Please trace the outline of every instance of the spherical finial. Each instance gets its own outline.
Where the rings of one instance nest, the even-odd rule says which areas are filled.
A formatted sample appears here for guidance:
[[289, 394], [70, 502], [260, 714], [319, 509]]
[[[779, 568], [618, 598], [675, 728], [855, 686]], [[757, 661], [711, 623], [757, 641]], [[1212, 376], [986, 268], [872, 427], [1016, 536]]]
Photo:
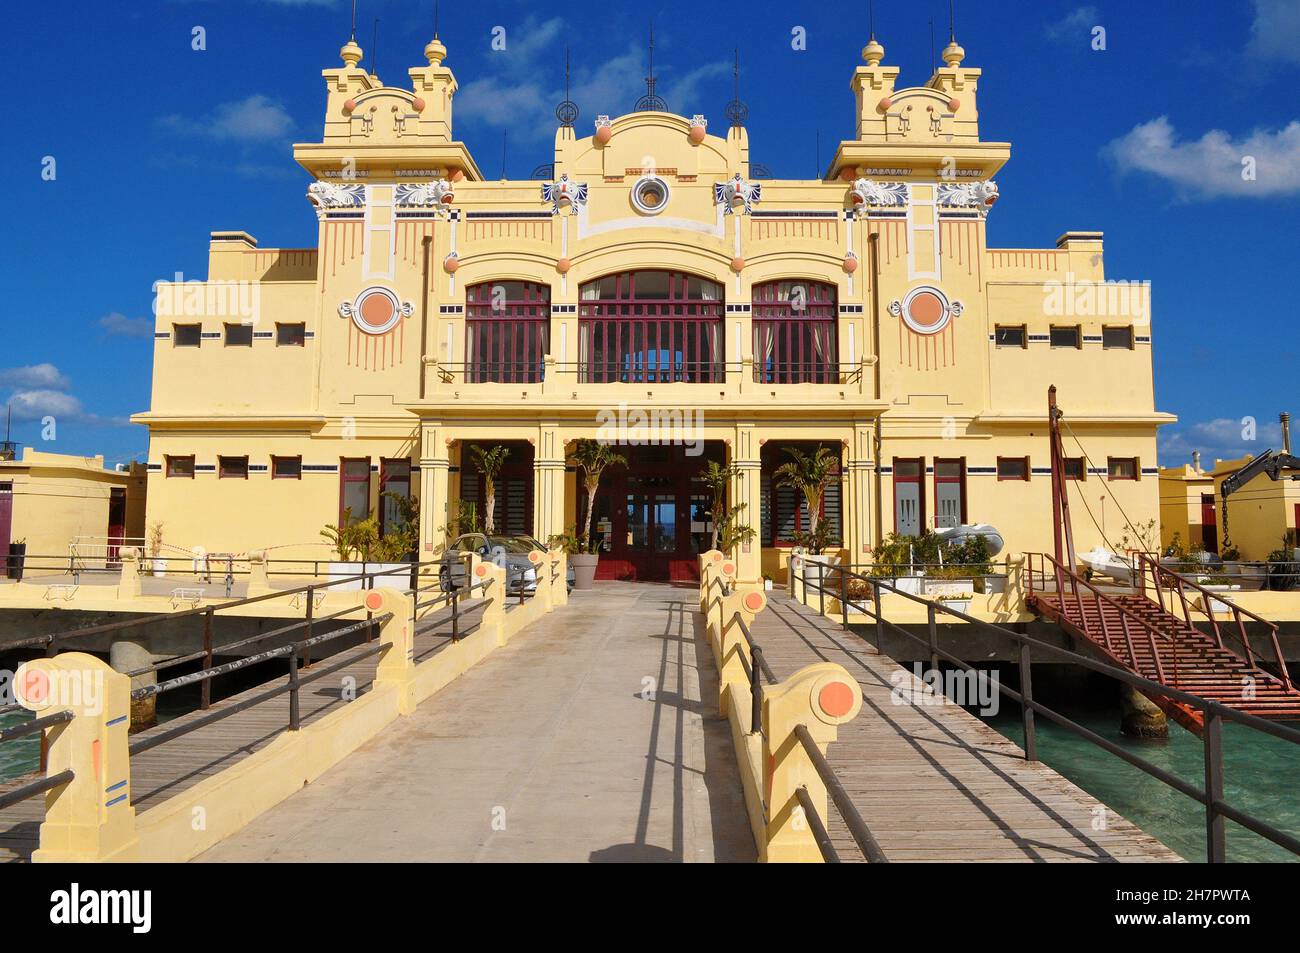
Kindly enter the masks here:
[[444, 44], [436, 36], [425, 46], [424, 53], [430, 66], [439, 66], [445, 58], [447, 50]]
[[879, 66], [883, 59], [885, 51], [882, 45], [873, 36], [862, 50], [862, 58], [866, 61], [867, 65], [872, 67]]
[[965, 55], [965, 50], [953, 39], [942, 52], [942, 58], [949, 68], [955, 68], [959, 66]]
[[350, 39], [340, 50], [340, 56], [347, 68], [356, 68], [363, 56], [363, 52], [360, 46], [356, 43], [354, 39]]

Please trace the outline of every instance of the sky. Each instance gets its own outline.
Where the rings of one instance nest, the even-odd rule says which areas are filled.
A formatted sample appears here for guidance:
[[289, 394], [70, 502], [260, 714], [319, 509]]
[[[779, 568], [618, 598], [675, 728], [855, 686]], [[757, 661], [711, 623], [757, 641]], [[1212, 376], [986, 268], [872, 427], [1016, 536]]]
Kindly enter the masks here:
[[[160, 279], [205, 277], [208, 233], [242, 228], [268, 247], [314, 245], [317, 222], [304, 195], [308, 176], [291, 160], [291, 143], [319, 139], [325, 99], [321, 69], [334, 68], [349, 31], [351, 0], [160, 0], [122, 3], [43, 1], [11, 5], [5, 20], [10, 79], [5, 128], [14, 137], [0, 153], [10, 227], [0, 232], [0, 265], [10, 316], [0, 328], [0, 406], [12, 406], [16, 441], [59, 453], [104, 454], [109, 463], [146, 458], [147, 432], [127, 419], [150, 404], [152, 283]], [[1183, 463], [1196, 448], [1210, 461], [1279, 446], [1277, 412], [1300, 411], [1300, 272], [1295, 241], [1300, 199], [1300, 0], [1153, 0], [1080, 4], [1053, 0], [956, 0], [955, 27], [968, 65], [983, 68], [979, 89], [982, 137], [1012, 143], [1012, 159], [997, 177], [1001, 199], [988, 221], [989, 247], [1050, 247], [1064, 230], [1105, 231], [1107, 277], [1151, 281], [1157, 409], [1178, 415], [1180, 423], [1160, 430], [1160, 464]], [[487, 176], [523, 176], [549, 160], [567, 48], [582, 131], [597, 113], [626, 113], [644, 89], [646, 33], [653, 20], [659, 92], [675, 113], [707, 115], [713, 129], [724, 128], [737, 46], [752, 156], [779, 178], [813, 178], [852, 129], [851, 76], [869, 34], [867, 4], [650, 2], [630, 8], [581, 0], [558, 6], [486, 1], [441, 6], [439, 31], [459, 83], [454, 126]], [[359, 0], [357, 38], [385, 82], [404, 86], [433, 30], [433, 0]], [[923, 85], [948, 32], [947, 0], [875, 0], [874, 30], [903, 86]]]

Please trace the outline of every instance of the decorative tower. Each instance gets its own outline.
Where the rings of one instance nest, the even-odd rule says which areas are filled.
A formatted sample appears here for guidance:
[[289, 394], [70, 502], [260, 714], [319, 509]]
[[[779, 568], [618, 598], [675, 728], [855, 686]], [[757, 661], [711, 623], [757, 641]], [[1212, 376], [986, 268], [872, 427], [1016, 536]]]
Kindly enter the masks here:
[[414, 105], [420, 117], [420, 134], [439, 141], [452, 142], [452, 101], [458, 85], [450, 68], [442, 65], [448, 50], [436, 34], [423, 51], [429, 63], [427, 67], [410, 69], [409, 73], [415, 95]]

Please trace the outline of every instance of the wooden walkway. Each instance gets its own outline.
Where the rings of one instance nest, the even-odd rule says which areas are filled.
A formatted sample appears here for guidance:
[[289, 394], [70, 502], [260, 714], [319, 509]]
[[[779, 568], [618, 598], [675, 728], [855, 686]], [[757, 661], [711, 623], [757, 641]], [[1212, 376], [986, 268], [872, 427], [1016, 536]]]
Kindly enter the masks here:
[[[132, 802], [138, 812], [147, 810], [234, 764], [269, 743], [288, 727], [290, 695], [287, 693], [131, 757]], [[355, 698], [370, 690], [379, 656], [373, 654], [303, 687], [300, 692], [300, 720], [308, 725], [348, 702], [344, 698], [345, 678], [355, 679]], [[44, 798], [38, 795], [0, 812], [0, 862], [27, 861], [37, 846], [40, 822], [44, 816]], [[414, 657], [417, 664], [431, 657], [451, 641], [450, 611], [445, 609], [420, 619], [415, 631]], [[287, 674], [213, 703], [207, 711], [193, 711], [131, 736], [133, 741], [198, 719], [287, 682]], [[327, 657], [312, 659], [315, 665], [334, 665], [373, 647], [373, 643], [362, 643]], [[460, 613], [460, 631], [463, 636], [473, 632], [481, 616], [482, 602]], [[0, 784], [0, 793], [35, 779], [30, 775]], [[300, 670], [304, 676], [310, 675], [310, 668]], [[269, 640], [265, 648], [275, 647]]]
[[[828, 747], [828, 758], [889, 861], [1080, 862], [1178, 861], [1182, 858], [1042, 763], [1027, 763], [1020, 748], [960, 706], [934, 695], [907, 669], [835, 623], [779, 593], [756, 618], [752, 633], [778, 679], [817, 661], [838, 662], [859, 680], [864, 704], [857, 718], [839, 728], [839, 740]], [[832, 804], [828, 829], [843, 861], [862, 860], [861, 853]], [[900, 704], [898, 685], [923, 693], [936, 704]]]

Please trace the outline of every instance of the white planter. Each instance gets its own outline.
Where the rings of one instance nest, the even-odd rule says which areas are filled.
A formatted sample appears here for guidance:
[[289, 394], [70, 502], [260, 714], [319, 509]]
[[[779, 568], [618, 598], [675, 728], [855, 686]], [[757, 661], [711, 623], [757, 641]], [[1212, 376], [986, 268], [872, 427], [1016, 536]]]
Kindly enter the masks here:
[[764, 589], [767, 591], [771, 591], [773, 588], [773, 580], [769, 579], [764, 579]]
[[970, 599], [947, 599], [943, 600], [937, 600], [938, 605], [963, 613], [968, 613], [970, 609], [972, 600]]
[[[329, 562], [326, 575], [329, 580], [344, 579], [364, 573], [375, 573], [410, 568], [408, 563], [346, 562]], [[375, 580], [375, 587], [389, 587], [405, 589], [409, 587], [409, 576], [399, 573], [395, 573], [388, 577]], [[330, 586], [330, 590], [339, 591], [360, 590], [364, 588], [365, 579], [357, 579]]]
[[149, 560], [149, 570], [152, 576], [156, 578], [161, 578], [165, 576], [166, 572], [166, 559], [159, 557], [154, 557]]
[[926, 577], [924, 581], [924, 594], [934, 596], [959, 596], [971, 593], [974, 588], [974, 579], [934, 579]]
[[899, 592], [915, 595], [921, 595], [924, 587], [924, 577], [920, 576], [903, 576], [895, 579], [892, 583]]

